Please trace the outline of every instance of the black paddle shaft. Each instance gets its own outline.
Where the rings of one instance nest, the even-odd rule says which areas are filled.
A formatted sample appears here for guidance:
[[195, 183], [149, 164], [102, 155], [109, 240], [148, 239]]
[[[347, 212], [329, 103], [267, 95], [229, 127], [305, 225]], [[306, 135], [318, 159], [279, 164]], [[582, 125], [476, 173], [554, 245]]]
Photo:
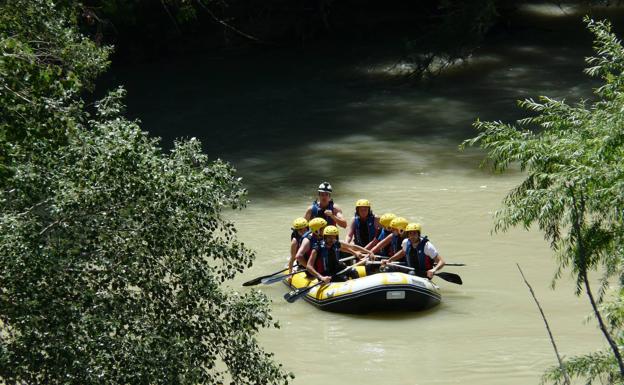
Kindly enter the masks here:
[[[442, 279], [455, 284], [462, 285], [463, 283], [462, 279], [461, 278], [458, 274], [446, 272], [438, 272], [433, 275], [440, 277]], [[415, 269], [407, 266], [404, 266], [396, 264], [391, 264], [391, 266], [395, 266], [401, 268], [412, 271], [415, 271]], [[425, 271], [421, 271], [421, 273], [425, 273]]]

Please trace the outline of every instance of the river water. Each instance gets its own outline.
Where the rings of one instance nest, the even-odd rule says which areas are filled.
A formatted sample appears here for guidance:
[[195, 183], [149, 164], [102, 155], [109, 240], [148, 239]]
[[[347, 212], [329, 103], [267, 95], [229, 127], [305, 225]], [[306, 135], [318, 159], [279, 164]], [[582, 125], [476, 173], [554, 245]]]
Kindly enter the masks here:
[[589, 96], [596, 83], [582, 74], [583, 58], [591, 54], [591, 36], [586, 32], [577, 14], [560, 12], [551, 8], [528, 9], [524, 23], [514, 34], [490, 38], [465, 65], [460, 66], [423, 85], [406, 86], [400, 78], [400, 40], [352, 44], [348, 42], [290, 50], [234, 51], [206, 57], [156, 63], [148, 68], [117, 68], [113, 78], [128, 87], [129, 114], [141, 118], [144, 128], [163, 138], [165, 147], [176, 137], [200, 137], [209, 155], [229, 160], [238, 170], [250, 192], [250, 207], [233, 215], [242, 241], [257, 251], [256, 264], [230, 285], [241, 292], [240, 282], [275, 271], [287, 258], [290, 221], [304, 213], [321, 181], [328, 180], [334, 186], [334, 198], [350, 218], [356, 199], [369, 198], [377, 215], [391, 211], [423, 224], [423, 229], [447, 261], [467, 263], [465, 267], [445, 268], [462, 276], [463, 287], [439, 280], [443, 304], [426, 312], [401, 314], [345, 315], [320, 312], [304, 301], [288, 304], [283, 299], [284, 285], [256, 286], [272, 299], [273, 315], [282, 328], [261, 331], [260, 341], [296, 377], [295, 384], [325, 383], [330, 384], [537, 384], [544, 369], [557, 363], [544, 324], [515, 264], [519, 262], [541, 301], [563, 356], [593, 351], [604, 345], [594, 321], [584, 322], [590, 311], [586, 299], [574, 297], [574, 285], [566, 273], [554, 291], [549, 288], [555, 268], [551, 251], [539, 232], [518, 230], [492, 235], [493, 215], [506, 193], [523, 179], [519, 170], [499, 176], [478, 168], [484, 154], [474, 149], [459, 153], [458, 143], [476, 134], [470, 124], [477, 118], [511, 121], [524, 115], [514, 104], [517, 99], [545, 95], [572, 100]]

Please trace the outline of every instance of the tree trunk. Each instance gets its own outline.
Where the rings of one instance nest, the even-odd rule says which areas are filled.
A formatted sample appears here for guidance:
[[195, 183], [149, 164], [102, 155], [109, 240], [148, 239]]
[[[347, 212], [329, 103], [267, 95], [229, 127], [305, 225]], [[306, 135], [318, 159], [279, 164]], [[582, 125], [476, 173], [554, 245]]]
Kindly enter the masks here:
[[585, 202], [583, 194], [581, 192], [580, 202], [577, 201], [574, 191], [570, 186], [570, 190], [573, 202], [572, 214], [573, 220], [573, 233], [576, 233], [576, 238], [578, 258], [578, 265], [579, 273], [582, 277], [587, 295], [589, 299], [596, 318], [598, 320], [601, 331], [607, 340], [618, 363], [621, 378], [624, 378], [624, 363], [619, 348], [607, 328], [604, 322], [593, 295], [588, 278], [587, 267], [587, 254], [581, 229], [581, 225], [584, 220], [583, 216], [585, 208]]

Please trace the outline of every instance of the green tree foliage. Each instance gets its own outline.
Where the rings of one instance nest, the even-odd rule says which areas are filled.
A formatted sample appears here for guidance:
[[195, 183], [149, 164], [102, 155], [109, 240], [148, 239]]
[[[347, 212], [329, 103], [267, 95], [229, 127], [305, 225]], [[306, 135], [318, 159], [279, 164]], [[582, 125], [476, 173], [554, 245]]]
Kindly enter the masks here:
[[237, 240], [234, 224], [222, 217], [225, 208], [240, 209], [246, 204], [245, 191], [230, 165], [221, 161], [209, 161], [197, 140], [179, 141], [168, 154], [134, 122], [123, 117], [123, 89], [111, 92], [88, 113], [80, 97], [106, 65], [109, 48], [98, 47], [79, 33], [76, 26], [77, 9], [72, 2], [57, 3], [47, 0], [5, 1], [0, 8], [0, 147], [3, 152], [3, 175], [0, 198], [0, 382], [34, 384], [206, 384], [230, 382], [234, 384], [286, 384], [291, 377], [258, 344], [254, 335], [261, 328], [274, 325], [265, 296], [255, 290], [242, 295], [222, 289], [221, 285], [253, 262], [254, 253]]
[[[497, 211], [495, 230], [502, 231], [518, 225], [528, 228], [535, 223], [544, 234], [560, 262], [556, 278], [568, 267], [577, 281], [577, 295], [584, 291], [590, 301], [600, 328], [608, 344], [608, 348], [601, 352], [566, 360], [565, 367], [570, 375], [580, 377], [589, 383], [600, 379], [615, 383], [624, 383], [624, 368], [619, 347], [624, 344], [623, 331], [624, 231], [624, 49], [612, 31], [609, 23], [586, 20], [588, 27], [595, 36], [595, 57], [588, 58], [587, 75], [601, 77], [604, 84], [595, 90], [595, 101], [572, 104], [546, 97], [519, 102], [521, 106], [532, 112], [534, 116], [518, 121], [516, 125], [499, 122], [476, 122], [475, 126], [480, 132], [478, 136], [465, 142], [464, 145], [478, 145], [487, 150], [489, 160], [496, 171], [503, 171], [517, 163], [526, 174], [524, 181], [506, 196], [502, 210]], [[596, 298], [590, 287], [588, 273], [595, 270], [602, 272], [601, 294]], [[562, 368], [554, 368], [543, 377], [546, 382], [564, 383]], [[613, 277], [617, 278], [617, 291], [611, 296], [603, 297]]]
[[[50, 150], [64, 140], [66, 129], [75, 125], [81, 109], [79, 94], [84, 88], [91, 88], [97, 75], [106, 69], [109, 48], [100, 48], [69, 26], [76, 23], [76, 10], [71, 7], [53, 7], [50, 1], [6, 1], [0, 8], [0, 72], [0, 180], [8, 174], [13, 160], [12, 153], [24, 148], [34, 150], [33, 146], [46, 146], [46, 150]], [[35, 138], [46, 138], [46, 142], [37, 142]]]

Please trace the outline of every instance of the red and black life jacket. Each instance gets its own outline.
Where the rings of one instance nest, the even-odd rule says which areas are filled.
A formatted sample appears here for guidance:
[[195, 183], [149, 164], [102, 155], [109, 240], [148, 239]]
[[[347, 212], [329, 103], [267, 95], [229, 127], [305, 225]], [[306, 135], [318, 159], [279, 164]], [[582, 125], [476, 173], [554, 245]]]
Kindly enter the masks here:
[[330, 247], [327, 246], [324, 240], [317, 244], [316, 248], [317, 254], [314, 267], [317, 272], [322, 275], [334, 275], [339, 271], [340, 265], [339, 259], [340, 255], [340, 243], [341, 242], [337, 241]]

